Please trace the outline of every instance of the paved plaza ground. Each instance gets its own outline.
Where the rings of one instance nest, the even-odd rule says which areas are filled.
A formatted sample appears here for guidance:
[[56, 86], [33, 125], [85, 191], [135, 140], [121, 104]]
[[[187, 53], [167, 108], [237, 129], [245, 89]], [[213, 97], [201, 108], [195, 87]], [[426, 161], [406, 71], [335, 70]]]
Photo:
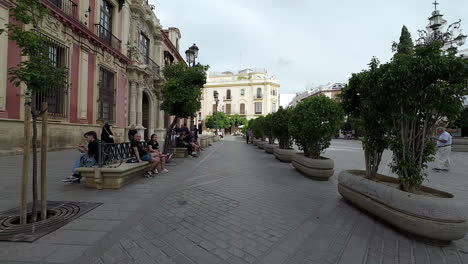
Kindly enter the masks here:
[[[78, 152], [74, 150], [49, 153], [49, 200], [62, 201], [84, 201], [103, 202], [101, 206], [58, 230], [32, 243], [20, 243], [0, 242], [0, 263], [84, 263], [88, 264], [129, 263], [174, 263], [178, 264], [251, 263], [277, 264], [286, 263], [296, 264], [351, 263], [385, 264], [390, 263], [444, 264], [468, 263], [468, 236], [445, 247], [423, 243], [399, 232], [345, 202], [337, 192], [337, 174], [344, 169], [364, 169], [363, 154], [359, 141], [335, 140], [325, 155], [335, 160], [335, 175], [329, 182], [317, 182], [304, 177], [289, 164], [278, 162], [274, 157], [253, 146], [246, 145], [241, 138], [229, 137], [204, 151], [200, 158], [176, 159], [177, 166], [169, 167], [170, 173], [158, 176], [154, 179], [140, 179], [119, 190], [97, 190], [87, 189], [82, 185], [65, 184], [59, 181], [70, 174], [70, 164]], [[457, 153], [452, 153], [453, 169], [450, 173], [429, 172], [427, 185], [451, 192], [458, 198], [468, 202], [468, 153]], [[0, 211], [16, 207], [19, 200], [21, 156], [0, 158]], [[390, 153], [385, 153], [381, 172], [391, 175], [387, 165], [390, 160]]]

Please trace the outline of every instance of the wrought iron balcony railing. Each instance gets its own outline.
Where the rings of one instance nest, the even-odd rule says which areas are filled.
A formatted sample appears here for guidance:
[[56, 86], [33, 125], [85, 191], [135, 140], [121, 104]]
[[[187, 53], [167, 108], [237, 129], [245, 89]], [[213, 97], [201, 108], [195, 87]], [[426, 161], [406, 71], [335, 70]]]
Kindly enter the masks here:
[[118, 51], [121, 51], [121, 40], [112, 34], [112, 32], [107, 29], [102, 25], [98, 24], [95, 24], [96, 29], [95, 32], [97, 36], [107, 44], [111, 46], [113, 48]]
[[69, 16], [75, 19], [78, 19], [78, 6], [74, 1], [70, 0], [46, 0], [46, 1], [59, 9], [64, 13]]
[[160, 66], [150, 58], [148, 57], [147, 56], [147, 60], [146, 64], [149, 66], [150, 70], [159, 75], [160, 73]]

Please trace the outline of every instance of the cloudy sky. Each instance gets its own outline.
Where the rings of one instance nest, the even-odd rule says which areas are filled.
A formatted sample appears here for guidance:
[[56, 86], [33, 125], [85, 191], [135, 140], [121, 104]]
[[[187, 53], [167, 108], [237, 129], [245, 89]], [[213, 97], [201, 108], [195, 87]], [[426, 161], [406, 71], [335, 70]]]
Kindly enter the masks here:
[[[391, 56], [391, 43], [398, 39], [403, 24], [408, 27], [415, 39], [417, 35], [417, 29], [423, 29], [428, 23], [427, 19], [434, 8], [432, 4], [433, 0], [322, 0], [157, 0], [150, 0], [156, 7], [156, 14], [165, 28], [171, 26], [178, 27], [182, 32], [181, 47], [182, 54], [194, 42], [200, 47], [199, 60], [202, 64], [210, 64], [210, 71], [236, 71], [242, 68], [266, 68], [270, 74], [278, 77], [281, 83], [281, 93], [289, 93], [303, 91], [308, 86], [315, 86], [332, 82], [345, 82], [351, 73], [361, 71], [374, 55], [382, 61], [388, 61]], [[448, 22], [454, 22], [460, 18], [464, 29], [464, 34], [468, 34], [468, 0], [439, 0], [441, 10]]]

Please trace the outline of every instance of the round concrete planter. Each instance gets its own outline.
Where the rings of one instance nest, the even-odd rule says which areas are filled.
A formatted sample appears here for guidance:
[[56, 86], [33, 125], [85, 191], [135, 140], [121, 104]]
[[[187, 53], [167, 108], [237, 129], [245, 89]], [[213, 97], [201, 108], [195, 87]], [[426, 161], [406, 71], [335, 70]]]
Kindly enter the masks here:
[[265, 152], [267, 152], [269, 154], [273, 154], [274, 149], [279, 147], [278, 146], [277, 144], [264, 144], [263, 149], [264, 147]]
[[305, 157], [303, 153], [295, 153], [292, 157], [292, 164], [297, 170], [301, 172], [306, 176], [312, 179], [317, 180], [325, 181], [329, 179], [334, 173], [334, 161], [328, 158], [322, 157], [322, 159], [314, 159]]
[[291, 163], [292, 161], [292, 156], [297, 153], [296, 150], [292, 149], [287, 149], [275, 148], [273, 152], [274, 155], [279, 161], [284, 162]]
[[398, 179], [382, 175], [378, 177], [379, 182], [364, 178], [365, 172], [361, 171], [342, 171], [339, 176], [338, 185], [338, 190], [343, 197], [355, 205], [382, 219], [392, 225], [407, 232], [423, 237], [443, 241], [450, 241], [464, 238], [468, 231], [468, 206], [460, 201], [456, 200], [451, 194], [423, 186], [420, 190], [429, 195], [416, 194], [405, 192], [398, 189]]
[[264, 149], [264, 145], [269, 143], [265, 141], [258, 141], [257, 143], [257, 147], [261, 149]]

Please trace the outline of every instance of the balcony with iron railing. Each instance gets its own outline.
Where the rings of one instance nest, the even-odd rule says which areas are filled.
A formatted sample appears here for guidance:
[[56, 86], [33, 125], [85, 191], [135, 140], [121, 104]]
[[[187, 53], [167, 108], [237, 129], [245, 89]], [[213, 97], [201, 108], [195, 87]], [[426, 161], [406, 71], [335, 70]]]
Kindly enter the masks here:
[[78, 19], [78, 4], [71, 0], [46, 0], [43, 2], [50, 3], [54, 9], [55, 8], [56, 8], [60, 10], [65, 14], [72, 18], [77, 19]]
[[129, 53], [129, 58], [134, 62], [143, 64], [148, 66], [148, 69], [152, 72], [159, 75], [160, 73], [160, 66], [153, 60], [147, 55], [143, 54], [139, 48], [135, 47], [130, 47], [129, 50], [128, 55]]
[[119, 51], [121, 50], [121, 40], [116, 37], [116, 36], [112, 34], [112, 32], [102, 25], [100, 24], [95, 24], [95, 32], [100, 39], [107, 44], [113, 48]]

